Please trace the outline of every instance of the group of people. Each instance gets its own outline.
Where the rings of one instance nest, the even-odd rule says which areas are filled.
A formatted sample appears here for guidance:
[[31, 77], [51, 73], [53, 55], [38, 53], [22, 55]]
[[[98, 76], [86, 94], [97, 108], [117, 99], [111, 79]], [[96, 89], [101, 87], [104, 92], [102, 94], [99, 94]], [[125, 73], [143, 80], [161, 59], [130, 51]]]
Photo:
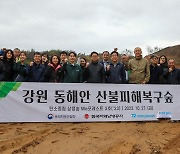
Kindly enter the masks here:
[[33, 61], [28, 64], [26, 62], [26, 52], [19, 50], [21, 49], [15, 48], [14, 50], [8, 49], [4, 50], [0, 50], [0, 81], [17, 82], [49, 82], [72, 83], [81, 83], [85, 82], [90, 83], [99, 83], [132, 84], [180, 84], [180, 70], [175, 67], [175, 59], [169, 59], [168, 61], [165, 55], [159, 57], [156, 55], [151, 55], [150, 62], [145, 58], [142, 57], [142, 51], [140, 47], [136, 47], [134, 50], [135, 57], [129, 60], [129, 56], [124, 54], [119, 57], [119, 54], [116, 48], [110, 54], [107, 50], [102, 53], [102, 59], [101, 61], [98, 53], [94, 51], [90, 54], [90, 62], [87, 62], [86, 58], [80, 56], [80, 62], [81, 63], [77, 64], [77, 54], [74, 52], [66, 53], [68, 52], [63, 51], [58, 55], [52, 55], [49, 60], [48, 54], [46, 53], [35, 52], [34, 54]]

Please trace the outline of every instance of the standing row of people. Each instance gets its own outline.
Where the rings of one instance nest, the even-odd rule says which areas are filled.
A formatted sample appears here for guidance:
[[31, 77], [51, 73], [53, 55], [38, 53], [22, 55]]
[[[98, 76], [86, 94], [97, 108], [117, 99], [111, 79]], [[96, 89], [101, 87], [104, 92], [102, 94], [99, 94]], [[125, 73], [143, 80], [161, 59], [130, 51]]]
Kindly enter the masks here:
[[138, 47], [134, 49], [135, 58], [131, 59], [128, 63], [127, 67], [130, 72], [129, 79], [129, 83], [133, 83], [146, 84], [146, 83], [151, 84], [180, 84], [180, 69], [177, 69], [175, 66], [175, 60], [173, 59], [169, 59], [169, 62], [164, 54], [159, 57], [159, 62], [158, 60], [158, 56], [156, 55], [151, 55], [150, 58], [150, 65], [148, 61], [148, 60], [142, 57], [142, 52], [141, 48]]
[[159, 61], [157, 55], [151, 55], [149, 64], [148, 60], [142, 57], [142, 49], [138, 47], [134, 49], [135, 58], [129, 60], [129, 57], [126, 55], [121, 55], [121, 63], [119, 60], [119, 55], [117, 51], [114, 51], [110, 53], [108, 51], [104, 51], [102, 55], [103, 59], [102, 61], [99, 61], [99, 54], [95, 51], [90, 54], [91, 61], [89, 64], [84, 57], [80, 57], [80, 65], [76, 64], [77, 59], [77, 55], [75, 52], [71, 52], [67, 55], [65, 51], [61, 52], [60, 55], [51, 55], [50, 61], [47, 53], [42, 54], [38, 52], [34, 53], [33, 61], [28, 65], [26, 62], [26, 52], [22, 51], [21, 53], [17, 47], [14, 51], [10, 50], [6, 50], [2, 57], [2, 51], [0, 51], [0, 81], [32, 82], [53, 82], [76, 83], [80, 83], [84, 82], [91, 83], [105, 83], [128, 84], [126, 83], [135, 84], [180, 84], [180, 70], [175, 67], [175, 60], [170, 58], [168, 62], [166, 56], [160, 56]]

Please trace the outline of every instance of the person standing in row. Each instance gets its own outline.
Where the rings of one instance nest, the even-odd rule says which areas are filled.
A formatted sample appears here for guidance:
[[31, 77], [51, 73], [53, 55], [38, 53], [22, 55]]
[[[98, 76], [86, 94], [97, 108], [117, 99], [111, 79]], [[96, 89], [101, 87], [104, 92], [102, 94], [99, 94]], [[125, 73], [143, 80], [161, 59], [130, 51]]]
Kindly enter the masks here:
[[106, 71], [107, 66], [110, 64], [109, 59], [109, 52], [108, 51], [104, 51], [102, 55], [102, 59], [103, 57], [102, 61], [99, 62], [104, 66], [104, 70]]
[[87, 66], [87, 62], [86, 58], [82, 57], [80, 59], [80, 65], [82, 72], [82, 82], [85, 82], [85, 74]]
[[62, 82], [62, 74], [63, 76], [62, 71], [62, 66], [60, 64], [60, 60], [59, 56], [55, 55], [53, 55], [50, 60], [50, 62], [46, 68], [45, 70], [44, 77], [44, 81], [47, 82]]
[[142, 51], [140, 47], [136, 47], [134, 50], [135, 58], [134, 58], [130, 60], [129, 60], [128, 64], [127, 69], [130, 70], [129, 83], [134, 84], [145, 84], [149, 82], [150, 75], [150, 71], [149, 64], [147, 60], [148, 59], [143, 58], [142, 55]]
[[107, 82], [109, 83], [124, 84], [126, 83], [126, 77], [125, 68], [123, 64], [118, 61], [118, 56], [119, 56], [118, 52], [114, 51], [111, 53], [111, 57], [112, 63], [109, 63], [111, 64], [107, 66], [107, 72], [106, 70], [107, 78]]
[[0, 50], [0, 81], [3, 81], [4, 80], [5, 70], [5, 66], [2, 60], [3, 60], [3, 52], [4, 51]]
[[48, 53], [43, 53], [41, 57], [41, 65], [42, 63], [45, 67], [46, 68], [49, 63], [49, 57]]
[[[108, 64], [109, 65], [110, 64], [109, 59], [109, 52], [108, 51], [104, 51], [102, 55], [102, 59], [103, 57], [102, 61], [99, 62], [104, 66], [104, 71], [106, 72]], [[107, 76], [105, 76], [106, 80], [106, 84], [108, 81], [107, 80]]]
[[165, 55], [161, 55], [159, 58], [159, 63], [158, 64], [160, 67], [162, 74], [160, 77], [160, 84], [166, 84], [166, 79], [164, 77], [165, 74], [168, 70], [168, 64], [167, 57]]
[[2, 60], [5, 66], [4, 81], [8, 81], [13, 82], [14, 80], [14, 68], [13, 70], [14, 62], [14, 58], [13, 51], [11, 49], [7, 49], [5, 52], [3, 59], [4, 60]]
[[67, 56], [68, 55], [67, 52], [63, 51], [60, 53], [60, 65], [62, 66], [68, 61]]
[[15, 48], [13, 51], [14, 58], [14, 62], [18, 62], [20, 59], [19, 60], [20, 53], [20, 49], [19, 48]]
[[167, 84], [180, 84], [180, 69], [177, 69], [175, 66], [175, 60], [173, 59], [169, 59], [168, 64], [168, 69], [166, 73], [165, 72], [164, 77], [166, 80]]
[[[125, 68], [126, 66], [127, 61], [128, 63], [129, 57], [129, 56], [125, 54], [122, 54], [121, 57], [121, 62], [124, 66]], [[126, 76], [126, 83], [128, 83], [129, 79], [129, 77], [130, 71], [125, 70]]]
[[41, 64], [41, 54], [39, 52], [35, 52], [34, 55], [34, 61], [32, 62], [30, 62], [30, 64], [27, 68], [27, 69], [26, 73], [28, 78], [27, 77], [27, 81], [32, 82], [43, 82], [44, 80], [44, 76], [45, 66]]
[[76, 65], [76, 60], [77, 54], [74, 52], [70, 52], [69, 55], [69, 61], [65, 63], [64, 63], [63, 67], [63, 71], [62, 69], [64, 75], [63, 82], [66, 83], [81, 83], [82, 81], [82, 72], [81, 68], [77, 63]]
[[151, 55], [150, 60], [151, 61], [150, 68], [150, 79], [148, 83], [151, 84], [159, 84], [160, 82], [160, 78], [162, 74], [162, 72], [160, 68], [160, 66], [158, 66], [158, 57], [155, 55]]
[[26, 52], [22, 51], [21, 51], [19, 56], [19, 60], [17, 59], [15, 60], [17, 60], [15, 64], [14, 62], [14, 67], [15, 75], [16, 77], [14, 81], [17, 82], [23, 82], [27, 81], [26, 70], [28, 66], [25, 61], [26, 61], [27, 55], [26, 57]]
[[105, 83], [105, 72], [104, 67], [103, 65], [99, 63], [99, 54], [97, 52], [93, 51], [91, 54], [91, 62], [88, 66], [85, 73], [85, 79], [87, 83]]

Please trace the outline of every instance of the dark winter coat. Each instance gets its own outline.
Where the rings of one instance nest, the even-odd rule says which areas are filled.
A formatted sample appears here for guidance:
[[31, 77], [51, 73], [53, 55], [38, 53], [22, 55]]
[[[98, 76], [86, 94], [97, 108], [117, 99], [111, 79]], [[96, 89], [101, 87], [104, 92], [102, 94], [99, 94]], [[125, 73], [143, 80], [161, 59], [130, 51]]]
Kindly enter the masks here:
[[45, 66], [41, 64], [37, 64], [35, 62], [32, 66], [28, 66], [27, 69], [26, 74], [27, 72], [27, 78], [28, 76], [27, 81], [32, 82], [43, 82], [44, 80], [44, 76]]
[[6, 70], [5, 67], [4, 63], [0, 60], [0, 81], [3, 81], [4, 80], [5, 70]]
[[115, 65], [111, 63], [110, 66], [110, 70], [106, 72], [107, 76], [107, 79], [108, 83], [113, 83], [122, 84], [126, 83], [126, 75], [125, 68], [123, 64], [118, 62], [116, 65]]
[[46, 67], [44, 75], [44, 81], [47, 82], [62, 82], [62, 77], [63, 73], [62, 75], [62, 69], [61, 65], [59, 65], [56, 67], [54, 67], [51, 63], [51, 65]]
[[175, 68], [172, 72], [167, 71], [164, 76], [164, 77], [166, 80], [167, 84], [180, 84], [180, 69]]
[[160, 80], [160, 84], [166, 84], [167, 82], [165, 78], [164, 77], [165, 74], [168, 70], [168, 68], [166, 64], [160, 64], [160, 73], [161, 71]]
[[84, 67], [80, 66], [82, 71], [82, 82], [85, 82], [85, 77], [86, 69], [85, 65]]
[[10, 82], [14, 81], [14, 68], [13, 70], [14, 62], [11, 60], [12, 61], [4, 60], [3, 61], [5, 68], [4, 81], [10, 81]]
[[89, 64], [86, 70], [85, 75], [85, 80], [89, 83], [105, 83], [105, 75], [104, 66], [98, 62], [97, 63], [93, 63], [93, 62]]
[[160, 77], [161, 77], [163, 73], [161, 68], [160, 67], [156, 65], [157, 66], [153, 66], [151, 63], [150, 68], [150, 79], [148, 83], [151, 84], [160, 84]]
[[21, 64], [21, 62], [16, 62], [18, 63], [14, 63], [14, 67], [15, 75], [16, 76], [15, 81], [27, 81], [27, 77], [26, 72], [28, 65], [26, 64]]

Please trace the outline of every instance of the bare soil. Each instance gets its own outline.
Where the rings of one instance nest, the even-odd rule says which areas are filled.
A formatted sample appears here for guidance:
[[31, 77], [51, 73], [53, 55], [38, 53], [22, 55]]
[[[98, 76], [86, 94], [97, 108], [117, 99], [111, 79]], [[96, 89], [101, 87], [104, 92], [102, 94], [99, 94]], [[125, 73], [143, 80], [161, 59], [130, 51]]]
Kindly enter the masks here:
[[123, 122], [101, 123], [6, 123], [0, 124], [0, 154], [19, 154], [23, 153], [34, 154], [97, 154], [180, 154], [180, 122], [161, 121], [159, 122]]

